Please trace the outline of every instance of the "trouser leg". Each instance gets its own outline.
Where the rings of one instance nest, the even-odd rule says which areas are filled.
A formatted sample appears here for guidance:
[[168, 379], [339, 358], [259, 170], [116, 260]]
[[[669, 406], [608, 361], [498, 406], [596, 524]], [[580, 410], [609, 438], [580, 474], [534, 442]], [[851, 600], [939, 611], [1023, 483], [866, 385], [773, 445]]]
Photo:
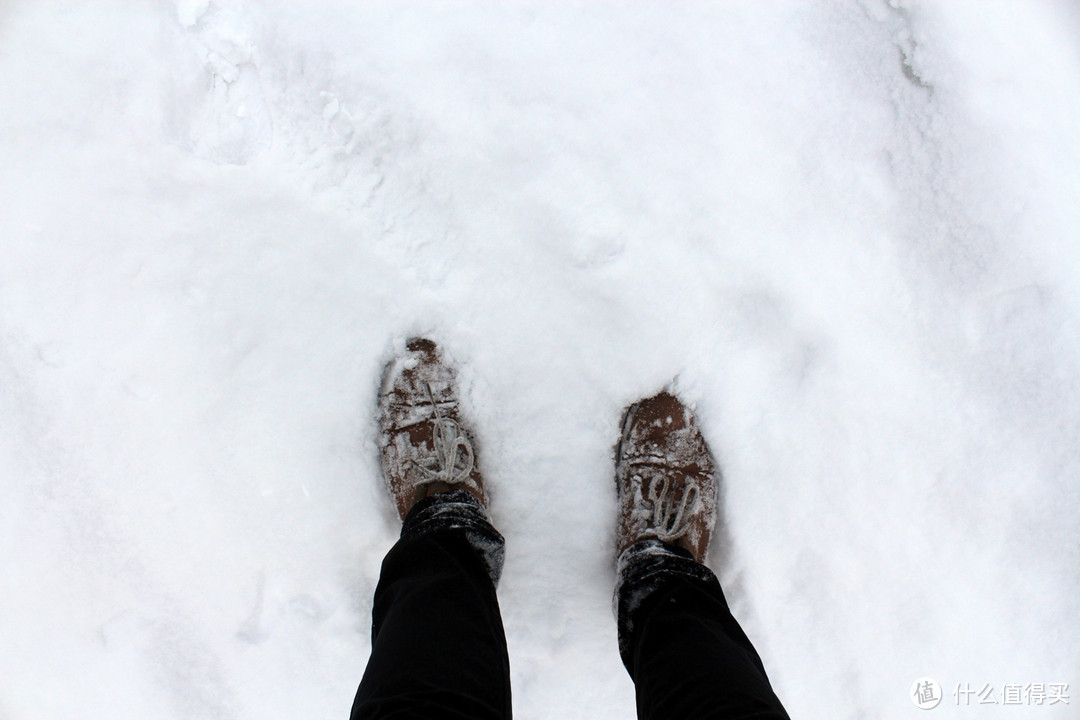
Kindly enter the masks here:
[[505, 637], [495, 590], [502, 563], [503, 538], [491, 525], [484, 508], [466, 490], [434, 495], [417, 503], [404, 522], [401, 537], [385, 558], [373, 605], [372, 652], [353, 704], [352, 720], [380, 718], [437, 718], [502, 719], [511, 717], [509, 666]]
[[789, 717], [772, 689], [759, 656], [730, 611], [717, 578], [708, 568], [694, 561], [688, 552], [649, 539], [630, 548], [620, 561], [619, 584], [616, 595], [620, 649], [623, 661], [635, 684], [639, 720], [718, 719], [785, 719]]

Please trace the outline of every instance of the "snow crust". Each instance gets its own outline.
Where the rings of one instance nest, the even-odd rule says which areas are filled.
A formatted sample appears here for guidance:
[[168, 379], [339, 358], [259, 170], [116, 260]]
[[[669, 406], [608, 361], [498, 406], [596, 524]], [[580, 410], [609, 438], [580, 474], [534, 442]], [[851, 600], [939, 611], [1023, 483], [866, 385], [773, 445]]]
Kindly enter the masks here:
[[1080, 10], [1062, 1], [643, 4], [9, 2], [0, 7], [0, 718], [345, 718], [368, 654], [371, 591], [399, 523], [379, 477], [374, 408], [379, 374], [395, 339], [430, 334], [456, 358], [497, 525], [508, 541], [500, 591], [519, 718], [633, 718], [633, 688], [619, 661], [612, 612], [615, 512], [612, 454], [623, 407], [670, 384], [695, 410], [724, 473], [722, 526], [710, 553], [732, 605], [794, 718], [923, 717], [908, 696], [915, 678], [935, 677], [947, 693], [933, 717], [998, 717], [1006, 708], [956, 707], [955, 684], [1071, 683], [1071, 704], [1024, 708], [1026, 718], [1075, 718], [1080, 700], [1080, 59]]

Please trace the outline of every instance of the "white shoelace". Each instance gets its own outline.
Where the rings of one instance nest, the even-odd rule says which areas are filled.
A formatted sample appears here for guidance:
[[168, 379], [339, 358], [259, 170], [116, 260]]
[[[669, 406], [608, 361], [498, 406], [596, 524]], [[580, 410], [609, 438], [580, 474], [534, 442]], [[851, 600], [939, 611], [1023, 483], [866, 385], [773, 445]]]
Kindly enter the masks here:
[[[688, 479], [680, 495], [673, 492], [670, 476], [658, 472], [659, 477], [654, 477], [648, 492], [648, 500], [652, 506], [652, 521], [650, 530], [661, 542], [673, 543], [688, 532], [692, 515], [696, 511], [700, 493], [697, 480]], [[644, 483], [641, 475], [636, 475], [634, 479], [639, 483]]]
[[[474, 454], [472, 446], [468, 438], [461, 430], [457, 422], [451, 419], [442, 417], [430, 386], [426, 383], [428, 395], [434, 409], [435, 415], [433, 434], [434, 457], [429, 459], [425, 465], [414, 459], [412, 462], [424, 477], [418, 484], [422, 486], [438, 482], [453, 485], [463, 484], [469, 487], [476, 486], [470, 477], [474, 466]], [[463, 462], [463, 468], [457, 469], [459, 455]]]

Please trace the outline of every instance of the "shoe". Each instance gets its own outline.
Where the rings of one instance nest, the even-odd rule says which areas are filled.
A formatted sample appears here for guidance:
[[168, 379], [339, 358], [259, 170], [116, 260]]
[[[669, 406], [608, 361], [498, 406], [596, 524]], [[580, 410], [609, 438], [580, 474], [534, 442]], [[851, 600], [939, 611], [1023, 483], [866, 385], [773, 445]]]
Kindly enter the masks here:
[[643, 540], [652, 539], [688, 550], [699, 564], [704, 562], [716, 518], [717, 496], [716, 466], [692, 413], [673, 394], [662, 392], [655, 396], [638, 402], [629, 407], [624, 415], [621, 438], [616, 451], [616, 480], [618, 500], [617, 554]]
[[413, 338], [407, 341], [405, 352], [389, 362], [384, 371], [378, 401], [380, 416], [380, 449], [383, 474], [402, 521], [416, 502], [431, 493], [465, 488], [487, 506], [482, 479], [476, 463], [475, 444], [472, 434], [460, 418], [460, 409], [455, 387], [455, 370], [443, 360], [435, 342], [422, 338]]

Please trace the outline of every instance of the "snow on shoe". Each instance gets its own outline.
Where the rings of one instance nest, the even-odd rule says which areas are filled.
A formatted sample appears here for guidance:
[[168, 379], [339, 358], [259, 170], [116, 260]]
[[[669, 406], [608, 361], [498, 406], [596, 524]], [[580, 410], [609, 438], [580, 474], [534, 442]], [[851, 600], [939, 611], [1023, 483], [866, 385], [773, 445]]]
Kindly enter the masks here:
[[624, 417], [621, 438], [616, 451], [616, 480], [619, 506], [617, 548], [619, 554], [638, 541], [650, 538], [689, 549], [697, 561], [704, 562], [716, 516], [717, 490], [715, 463], [690, 411], [673, 395], [664, 392], [629, 406]]
[[433, 483], [465, 488], [487, 505], [480, 473], [477, 467], [473, 436], [460, 418], [454, 371], [443, 359], [435, 343], [422, 337], [407, 341], [405, 352], [389, 362], [384, 372], [378, 400], [380, 415], [380, 448], [383, 473], [402, 519]]

